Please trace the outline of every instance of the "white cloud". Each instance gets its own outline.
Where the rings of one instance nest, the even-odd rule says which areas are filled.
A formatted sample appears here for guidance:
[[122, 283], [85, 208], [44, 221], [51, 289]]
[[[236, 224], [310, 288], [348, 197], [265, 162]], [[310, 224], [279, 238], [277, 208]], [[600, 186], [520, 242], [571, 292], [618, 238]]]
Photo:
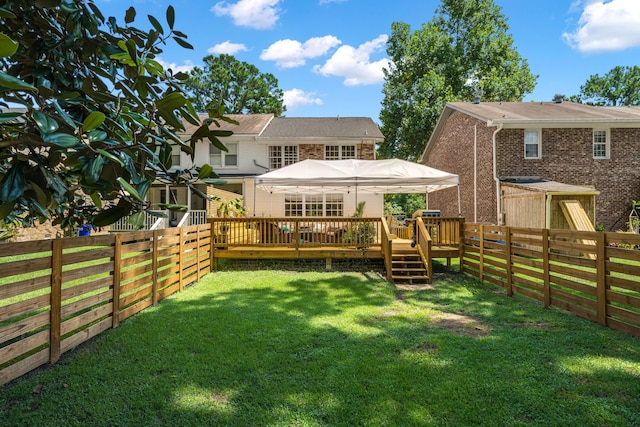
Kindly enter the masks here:
[[341, 43], [339, 39], [333, 36], [324, 36], [311, 38], [303, 43], [296, 40], [286, 39], [280, 40], [274, 43], [261, 53], [260, 59], [268, 61], [274, 61], [279, 68], [293, 68], [305, 65], [307, 59], [314, 58], [324, 55], [331, 49]]
[[290, 90], [284, 91], [283, 96], [283, 102], [286, 106], [288, 110], [292, 110], [305, 105], [315, 104], [316, 105], [322, 105], [323, 101], [319, 98], [315, 97], [315, 93], [311, 92], [307, 93], [300, 89], [294, 88]]
[[280, 9], [277, 7], [281, 0], [240, 0], [236, 3], [230, 3], [223, 1], [217, 3], [210, 9], [218, 16], [232, 16], [235, 25], [259, 29], [268, 29], [273, 28], [279, 18]]
[[346, 45], [341, 46], [324, 65], [314, 67], [314, 71], [324, 76], [333, 76], [344, 77], [344, 84], [348, 86], [376, 84], [382, 82], [384, 78], [383, 68], [388, 67], [390, 60], [386, 58], [373, 62], [372, 63], [370, 58], [372, 54], [383, 49], [389, 37], [383, 34], [372, 40], [361, 45], [356, 48]]
[[590, 52], [617, 51], [640, 46], [640, 0], [589, 0], [585, 2], [576, 2], [571, 7], [584, 7], [576, 31], [569, 33], [565, 33], [561, 36], [565, 42], [573, 48], [583, 52]]
[[319, 3], [320, 5], [332, 3], [342, 3], [348, 0], [320, 0]]
[[157, 56], [156, 61], [162, 65], [164, 69], [172, 69], [174, 73], [183, 72], [187, 73], [192, 70], [195, 66], [191, 60], [185, 60], [183, 65], [178, 65], [175, 63], [170, 63], [165, 61], [158, 57]]
[[248, 50], [245, 44], [233, 43], [228, 40], [227, 41], [217, 44], [207, 50], [208, 53], [216, 54], [220, 55], [221, 54], [225, 54], [234, 55], [239, 52]]

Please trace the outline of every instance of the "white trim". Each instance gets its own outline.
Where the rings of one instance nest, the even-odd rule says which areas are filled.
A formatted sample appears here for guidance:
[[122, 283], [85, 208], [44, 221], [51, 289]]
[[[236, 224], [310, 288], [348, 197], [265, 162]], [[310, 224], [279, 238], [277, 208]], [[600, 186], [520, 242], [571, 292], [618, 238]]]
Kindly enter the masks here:
[[[610, 155], [611, 147], [611, 133], [609, 128], [593, 128], [592, 133], [592, 155], [594, 160], [605, 160], [610, 159], [611, 153]], [[596, 143], [594, 139], [595, 137], [595, 133], [601, 131], [605, 131], [605, 156], [595, 156], [595, 145]]]
[[[542, 129], [538, 128], [524, 128], [523, 149], [524, 160], [538, 160], [542, 158]], [[537, 136], [537, 156], [533, 157], [534, 156], [527, 156], [527, 145], [533, 145], [533, 143], [527, 142], [527, 132], [536, 132]]]

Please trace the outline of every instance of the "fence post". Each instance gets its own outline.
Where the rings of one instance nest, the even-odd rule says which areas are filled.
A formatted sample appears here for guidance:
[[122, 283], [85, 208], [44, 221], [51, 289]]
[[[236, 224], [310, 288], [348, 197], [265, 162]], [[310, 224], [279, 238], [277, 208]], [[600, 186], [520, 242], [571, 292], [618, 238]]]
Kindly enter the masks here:
[[544, 281], [543, 286], [543, 300], [545, 308], [549, 308], [551, 304], [550, 287], [550, 275], [549, 252], [549, 230], [545, 227], [542, 231], [542, 244], [543, 266], [543, 277]]
[[459, 218], [458, 226], [459, 250], [459, 272], [463, 273], [463, 263], [465, 247], [464, 236], [465, 218]]
[[606, 261], [606, 233], [602, 232], [603, 233], [598, 233], [598, 237], [596, 241], [596, 269], [597, 291], [597, 315], [598, 323], [605, 326], [607, 325], [607, 304]]
[[506, 293], [509, 297], [513, 296], [513, 287], [512, 268], [513, 262], [512, 258], [511, 241], [511, 227], [505, 227], [505, 238], [506, 260]]
[[159, 298], [158, 291], [158, 271], [157, 273], [158, 265], [158, 231], [154, 229], [152, 237], [153, 240], [152, 245], [153, 256], [152, 259], [152, 270], [153, 268], [152, 277], [152, 303], [155, 307], [158, 303]]
[[115, 328], [119, 326], [120, 304], [121, 269], [122, 256], [122, 237], [120, 233], [115, 233], [114, 248], [114, 264], [113, 287], [113, 300], [112, 304], [113, 308], [112, 315], [112, 327]]
[[[184, 234], [181, 229], [179, 235], [179, 258], [178, 262], [179, 268], [179, 288], [180, 292], [182, 292], [184, 285], [183, 286], [184, 277], [183, 264], [184, 260], [183, 256], [184, 250]], [[199, 276], [198, 279], [199, 281]]]
[[56, 238], [52, 244], [51, 273], [50, 313], [50, 363], [53, 364], [59, 360], [61, 352], [61, 304], [62, 272], [62, 254], [63, 242], [61, 238]]
[[480, 264], [479, 267], [479, 279], [482, 284], [484, 280], [484, 225], [482, 224], [478, 227], [480, 228], [479, 233]]
[[209, 218], [210, 230], [209, 237], [210, 259], [210, 271], [214, 271], [217, 270], [217, 260], [215, 256], [215, 246], [214, 248], [215, 240], [215, 223], [213, 218]]

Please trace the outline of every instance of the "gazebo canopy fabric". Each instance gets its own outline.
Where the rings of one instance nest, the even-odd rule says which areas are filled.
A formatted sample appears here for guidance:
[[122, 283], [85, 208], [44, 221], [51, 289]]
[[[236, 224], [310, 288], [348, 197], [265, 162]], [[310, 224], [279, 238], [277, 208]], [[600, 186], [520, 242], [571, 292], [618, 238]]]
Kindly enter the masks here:
[[363, 194], [410, 193], [427, 193], [459, 185], [459, 176], [445, 172], [412, 162], [396, 159], [386, 160], [305, 160], [264, 174], [256, 177], [256, 187], [272, 193], [314, 194], [332, 192], [348, 193], [352, 191]]

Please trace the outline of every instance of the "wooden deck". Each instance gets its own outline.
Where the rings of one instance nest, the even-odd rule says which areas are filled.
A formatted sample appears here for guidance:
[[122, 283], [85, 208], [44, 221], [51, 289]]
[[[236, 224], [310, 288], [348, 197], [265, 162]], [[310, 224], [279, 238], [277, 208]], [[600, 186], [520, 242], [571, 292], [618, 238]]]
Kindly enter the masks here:
[[[331, 268], [332, 259], [367, 259], [384, 260], [389, 280], [393, 281], [391, 272], [393, 255], [400, 253], [412, 253], [419, 257], [420, 262], [425, 265], [425, 272], [421, 277], [430, 282], [432, 269], [430, 265], [433, 258], [446, 258], [448, 268], [452, 258], [459, 258], [461, 253], [460, 240], [461, 218], [419, 219], [422, 237], [418, 238], [419, 247], [411, 247], [412, 239], [398, 237], [390, 232], [385, 218], [319, 218], [315, 219], [303, 218], [235, 218], [219, 219], [211, 219], [212, 238], [214, 249], [212, 256], [212, 268], [217, 269], [218, 259], [326, 259], [327, 270]], [[368, 230], [365, 236], [359, 231], [354, 234], [353, 230]], [[364, 243], [357, 239], [365, 239]]]

